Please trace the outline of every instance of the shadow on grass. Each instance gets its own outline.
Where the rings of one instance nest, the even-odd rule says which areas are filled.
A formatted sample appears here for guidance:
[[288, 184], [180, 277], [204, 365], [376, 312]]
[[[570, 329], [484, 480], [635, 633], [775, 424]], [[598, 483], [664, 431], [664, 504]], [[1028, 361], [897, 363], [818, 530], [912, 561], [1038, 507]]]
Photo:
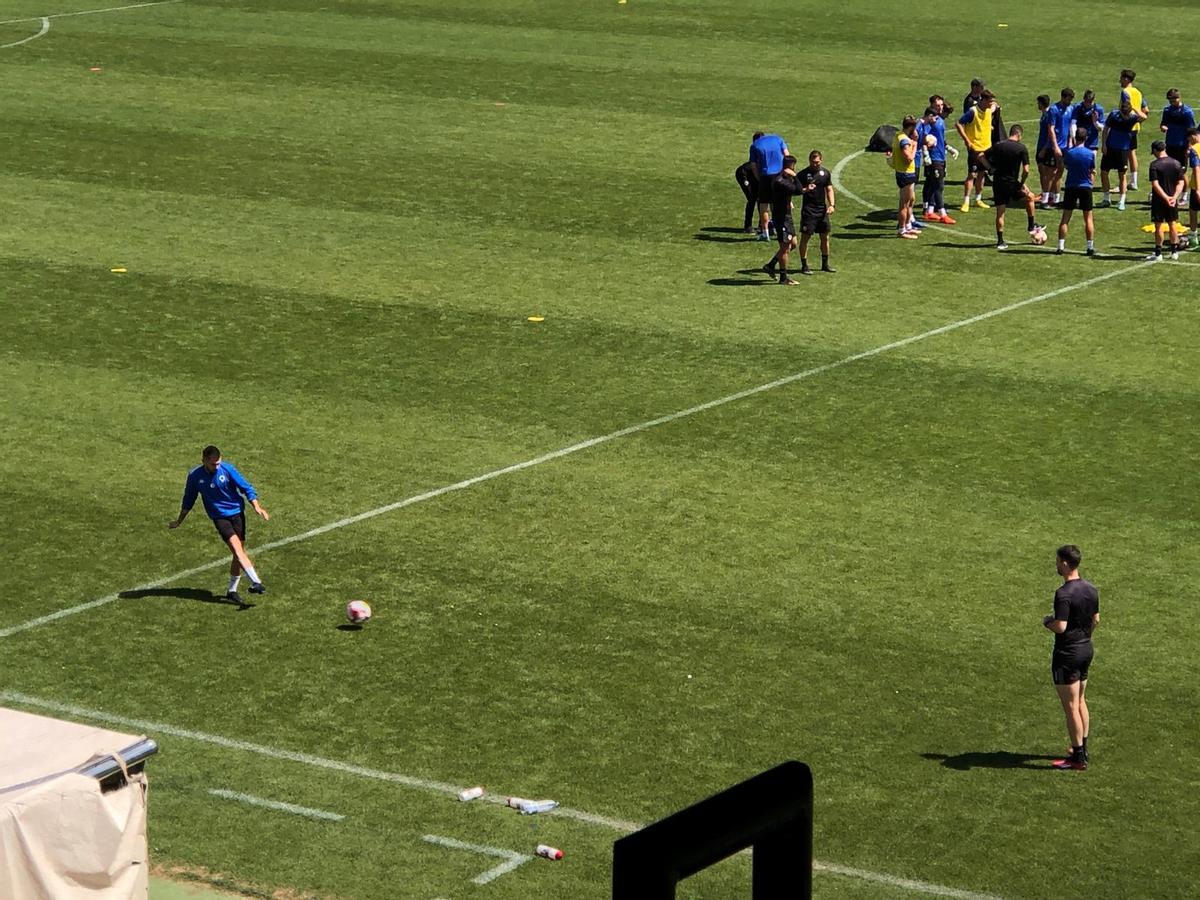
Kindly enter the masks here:
[[698, 233], [693, 236], [694, 240], [710, 242], [727, 243], [749, 243], [757, 241], [757, 236], [753, 234], [745, 234], [737, 229], [737, 236], [730, 236], [710, 234], [702, 232]]
[[723, 234], [746, 234], [742, 228], [734, 227], [714, 226], [701, 227], [700, 232], [704, 233]]
[[778, 283], [774, 280], [769, 279], [765, 276], [758, 278], [720, 278], [708, 279], [707, 284], [715, 286], [739, 286], [743, 287], [754, 286], [760, 287], [772, 285]]
[[1027, 769], [1051, 769], [1048, 763], [1061, 757], [1036, 754], [1017, 753], [1001, 750], [997, 751], [976, 751], [951, 755], [939, 753], [925, 753], [919, 754], [925, 759], [938, 762], [944, 767], [960, 771], [965, 771], [977, 768], [1012, 769], [1020, 768]]
[[344, 623], [336, 626], [336, 629], [343, 632], [359, 632], [363, 630], [363, 624]]
[[255, 604], [244, 601], [240, 604], [229, 599], [224, 595], [217, 595], [208, 590], [191, 588], [174, 588], [156, 587], [122, 592], [117, 596], [121, 599], [140, 599], [152, 597], [167, 597], [221, 605], [230, 605], [242, 610], [253, 608]]

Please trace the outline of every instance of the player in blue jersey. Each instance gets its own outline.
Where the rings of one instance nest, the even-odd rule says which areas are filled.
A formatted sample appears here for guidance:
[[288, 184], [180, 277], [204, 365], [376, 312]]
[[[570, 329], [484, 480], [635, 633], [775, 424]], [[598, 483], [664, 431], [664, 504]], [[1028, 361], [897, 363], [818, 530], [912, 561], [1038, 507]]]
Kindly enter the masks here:
[[251, 581], [250, 593], [263, 594], [266, 590], [244, 549], [245, 535], [244, 498], [265, 522], [270, 516], [259, 502], [255, 489], [233, 465], [222, 460], [220, 450], [210, 444], [202, 452], [202, 464], [188, 472], [179, 516], [167, 526], [174, 530], [181, 525], [199, 496], [207, 513], [232, 553], [227, 599], [244, 607], [237, 589], [243, 571]]
[[1146, 114], [1132, 104], [1128, 96], [1123, 96], [1119, 108], [1108, 115], [1101, 136], [1101, 174], [1104, 198], [1099, 206], [1109, 207], [1110, 170], [1117, 170], [1119, 174], [1119, 199], [1117, 208], [1124, 211], [1126, 202], [1128, 161], [1135, 141], [1134, 128], [1146, 119]]
[[1089, 89], [1084, 93], [1082, 101], [1074, 109], [1072, 120], [1072, 128], [1084, 128], [1087, 136], [1084, 145], [1093, 151], [1097, 168], [1099, 168], [1099, 145], [1100, 135], [1105, 119], [1105, 111], [1103, 106], [1095, 102], [1095, 92]]
[[1179, 89], [1173, 88], [1165, 94], [1169, 104], [1163, 109], [1160, 124], [1160, 130], [1164, 135], [1164, 142], [1167, 155], [1186, 167], [1188, 149], [1187, 130], [1196, 127], [1196, 121], [1192, 108], [1182, 102]]
[[759, 241], [769, 241], [772, 202], [771, 189], [774, 177], [783, 171], [783, 158], [790, 153], [783, 138], [775, 134], [762, 134], [750, 144], [749, 158], [759, 187], [758, 199], [759, 219]]
[[1057, 164], [1054, 153], [1053, 125], [1054, 115], [1051, 110], [1051, 100], [1049, 95], [1043, 94], [1036, 98], [1039, 114], [1039, 127], [1035, 153], [1041, 192], [1037, 201], [1044, 207], [1050, 206], [1052, 196], [1050, 187]]
[[1093, 152], [1086, 147], [1086, 128], [1077, 128], [1073, 136], [1072, 145], [1063, 156], [1065, 175], [1065, 191], [1062, 214], [1058, 230], [1058, 246], [1055, 254], [1062, 255], [1065, 251], [1069, 223], [1075, 208], [1080, 209], [1084, 217], [1087, 256], [1095, 256], [1092, 188], [1095, 170], [1095, 160]]
[[1071, 146], [1072, 126], [1075, 93], [1070, 87], [1064, 87], [1060, 93], [1060, 99], [1048, 109], [1052, 116], [1051, 125], [1051, 136], [1055, 167], [1050, 186], [1049, 204], [1056, 205], [1062, 202], [1062, 180], [1064, 172], [1063, 155]]

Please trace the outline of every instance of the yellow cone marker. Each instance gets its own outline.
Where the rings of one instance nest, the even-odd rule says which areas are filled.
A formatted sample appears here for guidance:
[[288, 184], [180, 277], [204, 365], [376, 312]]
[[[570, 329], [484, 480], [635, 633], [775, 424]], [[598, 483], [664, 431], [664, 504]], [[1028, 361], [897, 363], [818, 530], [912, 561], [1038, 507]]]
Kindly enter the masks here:
[[110, 269], [110, 272], [117, 274], [123, 274], [127, 273], [127, 267], [114, 267]]
[[1146, 224], [1140, 227], [1142, 231], [1148, 233], [1153, 233], [1155, 230], [1155, 226], [1152, 224]]
[[1009, 27], [1007, 23], [998, 23], [997, 27], [1000, 28], [1005, 28]]
[[527, 321], [534, 323], [539, 323], [544, 321], [545, 316], [527, 316]]

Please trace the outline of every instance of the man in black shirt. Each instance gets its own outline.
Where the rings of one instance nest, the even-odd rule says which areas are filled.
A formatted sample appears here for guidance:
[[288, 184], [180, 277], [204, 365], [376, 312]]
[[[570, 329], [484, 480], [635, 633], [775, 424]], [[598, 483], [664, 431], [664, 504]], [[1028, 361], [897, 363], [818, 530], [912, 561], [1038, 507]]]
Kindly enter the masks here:
[[1025, 185], [1029, 170], [1029, 158], [1027, 149], [1021, 141], [1023, 130], [1020, 125], [1014, 124], [1009, 130], [1009, 138], [995, 144], [984, 153], [993, 171], [993, 184], [996, 221], [997, 249], [1004, 250], [1008, 247], [1004, 238], [1004, 218], [1006, 206], [1020, 202], [1026, 206], [1029, 233], [1032, 239], [1041, 228], [1035, 221], [1035, 197]]
[[797, 246], [797, 240], [792, 213], [792, 197], [804, 191], [795, 174], [796, 158], [786, 154], [783, 159], [783, 170], [771, 178], [771, 217], [775, 225], [779, 249], [769, 262], [762, 267], [763, 271], [774, 278], [777, 273], [780, 285], [794, 285], [799, 284], [788, 276], [788, 264], [789, 252]]
[[1085, 697], [1089, 669], [1094, 653], [1091, 637], [1100, 620], [1098, 591], [1092, 584], [1080, 577], [1078, 570], [1082, 554], [1076, 545], [1064, 545], [1056, 551], [1056, 569], [1065, 582], [1054, 593], [1053, 614], [1043, 617], [1043, 626], [1055, 634], [1051, 668], [1053, 680], [1064, 711], [1071, 748], [1070, 756], [1053, 762], [1054, 768], [1083, 770], [1088, 767], [1088, 752], [1089, 714]]
[[1177, 160], [1167, 156], [1164, 141], [1158, 140], [1153, 142], [1151, 149], [1154, 160], [1149, 167], [1149, 177], [1152, 189], [1151, 200], [1151, 217], [1154, 224], [1155, 246], [1153, 254], [1147, 257], [1147, 261], [1158, 262], [1162, 258], [1164, 235], [1169, 225], [1171, 258], [1177, 261], [1179, 247], [1177, 202], [1184, 185], [1184, 170]]
[[[735, 171], [734, 176], [746, 199], [743, 233], [753, 233], [752, 222], [758, 195], [758, 181], [753, 162], [748, 160], [740, 165]], [[755, 132], [751, 141], [763, 136], [763, 132]]]
[[796, 179], [803, 191], [799, 249], [802, 267], [801, 275], [813, 275], [807, 261], [807, 248], [813, 232], [819, 234], [822, 261], [821, 270], [830, 274], [835, 271], [829, 265], [830, 247], [829, 240], [830, 216], [835, 210], [835, 199], [830, 173], [822, 166], [822, 154], [814, 149], [809, 156], [809, 166], [797, 174]]

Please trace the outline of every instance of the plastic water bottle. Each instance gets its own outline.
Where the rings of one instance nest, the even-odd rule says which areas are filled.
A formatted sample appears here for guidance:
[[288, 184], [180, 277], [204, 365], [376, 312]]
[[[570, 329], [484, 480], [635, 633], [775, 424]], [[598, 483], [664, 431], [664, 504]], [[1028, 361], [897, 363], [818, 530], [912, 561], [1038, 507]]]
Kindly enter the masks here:
[[484, 793], [484, 788], [480, 786], [462, 790], [458, 795], [459, 800], [464, 802], [473, 800], [482, 797]]
[[561, 860], [563, 857], [563, 851], [545, 844], [539, 844], [536, 849], [535, 853], [538, 856], [553, 860]]
[[526, 799], [518, 797], [508, 797], [506, 800], [506, 806], [515, 809], [521, 809], [522, 805], [532, 802]]
[[529, 815], [546, 812], [551, 810], [558, 806], [558, 802], [551, 800], [527, 800], [520, 804], [518, 808], [523, 815]]

